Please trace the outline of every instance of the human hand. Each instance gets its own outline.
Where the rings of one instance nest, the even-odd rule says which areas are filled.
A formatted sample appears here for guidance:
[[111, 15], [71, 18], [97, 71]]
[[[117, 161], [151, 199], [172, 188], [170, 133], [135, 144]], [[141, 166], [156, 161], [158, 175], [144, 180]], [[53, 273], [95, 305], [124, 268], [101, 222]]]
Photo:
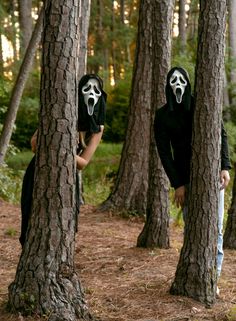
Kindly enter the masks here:
[[179, 187], [175, 190], [174, 201], [175, 202], [177, 207], [180, 208], [178, 207], [183, 207], [185, 199], [185, 187], [184, 185]]
[[229, 183], [230, 179], [229, 171], [227, 170], [222, 170], [220, 174], [220, 180], [221, 186], [220, 188], [221, 190], [226, 188]]

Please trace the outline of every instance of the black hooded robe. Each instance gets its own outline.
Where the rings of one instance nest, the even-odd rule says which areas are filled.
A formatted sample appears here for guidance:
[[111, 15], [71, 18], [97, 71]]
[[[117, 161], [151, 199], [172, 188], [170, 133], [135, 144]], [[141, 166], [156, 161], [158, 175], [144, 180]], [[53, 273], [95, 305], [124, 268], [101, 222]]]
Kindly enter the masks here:
[[[181, 186], [189, 184], [190, 178], [190, 166], [192, 151], [191, 143], [192, 137], [192, 131], [194, 108], [194, 101], [191, 95], [191, 88], [189, 78], [185, 70], [176, 66], [170, 70], [167, 76], [166, 93], [166, 97], [167, 103], [156, 111], [154, 126], [155, 137], [158, 151], [162, 164], [172, 186], [176, 189]], [[181, 72], [187, 81], [187, 86], [184, 94], [182, 103], [178, 104], [171, 88], [169, 84], [171, 76], [175, 70]], [[228, 150], [227, 135], [222, 122], [221, 137], [222, 141], [221, 148], [221, 170], [227, 170], [231, 168], [230, 163]]]

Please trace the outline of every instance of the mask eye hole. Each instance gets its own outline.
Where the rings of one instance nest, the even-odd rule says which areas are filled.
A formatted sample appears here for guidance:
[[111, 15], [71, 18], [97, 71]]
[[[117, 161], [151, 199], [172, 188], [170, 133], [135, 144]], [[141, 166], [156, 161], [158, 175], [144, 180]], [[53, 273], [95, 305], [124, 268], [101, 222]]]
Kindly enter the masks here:
[[173, 84], [177, 81], [177, 77], [175, 75], [174, 78], [170, 80], [170, 83]]
[[89, 91], [91, 89], [91, 85], [87, 86], [87, 87], [83, 89], [83, 93], [84, 91], [85, 93]]
[[94, 90], [96, 94], [100, 94], [100, 92], [96, 86], [94, 86]]
[[180, 76], [180, 81], [182, 84], [186, 84], [186, 81], [181, 77]]

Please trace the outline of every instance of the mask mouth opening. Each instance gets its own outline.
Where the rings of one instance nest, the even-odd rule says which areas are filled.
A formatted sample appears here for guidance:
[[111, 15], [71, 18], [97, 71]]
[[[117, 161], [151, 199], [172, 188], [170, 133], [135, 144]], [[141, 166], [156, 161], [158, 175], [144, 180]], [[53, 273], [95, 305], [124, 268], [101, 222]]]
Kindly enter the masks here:
[[93, 97], [92, 99], [91, 96], [88, 100], [87, 109], [89, 116], [92, 116], [94, 109], [94, 105], [95, 101]]
[[181, 103], [182, 102], [182, 98], [183, 94], [181, 88], [176, 88], [176, 93], [175, 93], [176, 95], [176, 99], [177, 103]]

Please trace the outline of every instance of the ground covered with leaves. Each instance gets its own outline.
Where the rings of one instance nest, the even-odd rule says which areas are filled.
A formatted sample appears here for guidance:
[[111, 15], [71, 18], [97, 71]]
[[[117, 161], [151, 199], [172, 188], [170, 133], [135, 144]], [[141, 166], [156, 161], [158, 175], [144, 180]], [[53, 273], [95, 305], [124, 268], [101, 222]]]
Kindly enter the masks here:
[[[171, 225], [171, 248], [167, 250], [155, 249], [142, 249], [136, 247], [136, 241], [144, 222], [138, 218], [128, 219], [109, 213], [101, 213], [94, 206], [82, 206], [79, 223], [79, 231], [76, 238], [76, 252], [75, 263], [91, 313], [103, 321], [183, 321], [187, 320], [198, 321], [214, 320], [219, 321], [236, 320], [236, 251], [226, 250], [222, 276], [219, 283], [220, 295], [215, 305], [210, 309], [195, 301], [184, 297], [170, 295], [168, 291], [173, 280], [182, 243], [182, 228]], [[36, 316], [24, 317], [19, 314], [13, 315], [6, 312], [6, 307], [8, 292], [8, 285], [13, 281], [21, 249], [18, 241], [20, 226], [20, 207], [0, 201], [0, 321], [20, 321], [45, 320]]]

